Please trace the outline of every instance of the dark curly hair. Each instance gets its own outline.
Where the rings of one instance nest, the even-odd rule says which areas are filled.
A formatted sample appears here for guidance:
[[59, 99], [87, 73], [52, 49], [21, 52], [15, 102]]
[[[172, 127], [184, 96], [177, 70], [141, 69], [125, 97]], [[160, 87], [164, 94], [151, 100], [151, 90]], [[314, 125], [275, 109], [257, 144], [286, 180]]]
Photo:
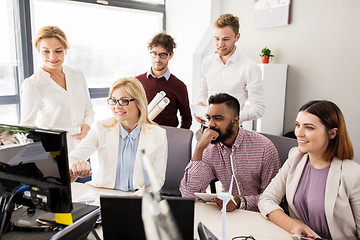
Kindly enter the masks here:
[[157, 34], [152, 38], [148, 44], [148, 49], [152, 49], [152, 48], [160, 45], [161, 46], [167, 50], [169, 54], [172, 54], [174, 49], [176, 48], [176, 44], [174, 40], [170, 35], [166, 34], [166, 32], [162, 32]]

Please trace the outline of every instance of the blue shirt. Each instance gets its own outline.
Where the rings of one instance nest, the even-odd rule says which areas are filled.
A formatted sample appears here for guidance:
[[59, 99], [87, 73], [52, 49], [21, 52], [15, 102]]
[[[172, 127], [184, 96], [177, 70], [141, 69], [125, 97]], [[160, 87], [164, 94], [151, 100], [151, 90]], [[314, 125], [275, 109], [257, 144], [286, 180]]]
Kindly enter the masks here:
[[[158, 77], [158, 78], [162, 78], [163, 77], [167, 80], [169, 80], [171, 74], [168, 68], [165, 73]], [[152, 69], [150, 68], [146, 75], [148, 79], [149, 75], [150, 75], [154, 77], [155, 78], [157, 78], [152, 72]]]
[[118, 158], [116, 176], [115, 188], [124, 191], [134, 191], [133, 186], [133, 176], [134, 164], [139, 141], [140, 130], [139, 126], [136, 126], [133, 131], [129, 133], [125, 130], [121, 124], [119, 124], [119, 131], [120, 135], [119, 137]]

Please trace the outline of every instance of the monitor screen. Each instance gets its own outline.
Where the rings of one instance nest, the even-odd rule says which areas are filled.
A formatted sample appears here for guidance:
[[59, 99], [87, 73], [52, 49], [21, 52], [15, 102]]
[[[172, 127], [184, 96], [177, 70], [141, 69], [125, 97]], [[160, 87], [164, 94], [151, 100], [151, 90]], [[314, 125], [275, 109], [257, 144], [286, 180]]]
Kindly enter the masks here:
[[7, 192], [16, 192], [15, 203], [28, 206], [33, 208], [40, 209], [57, 213], [64, 213], [71, 212], [72, 208], [72, 204], [70, 182], [66, 136], [66, 131], [49, 130], [11, 125], [0, 124], [0, 194]]

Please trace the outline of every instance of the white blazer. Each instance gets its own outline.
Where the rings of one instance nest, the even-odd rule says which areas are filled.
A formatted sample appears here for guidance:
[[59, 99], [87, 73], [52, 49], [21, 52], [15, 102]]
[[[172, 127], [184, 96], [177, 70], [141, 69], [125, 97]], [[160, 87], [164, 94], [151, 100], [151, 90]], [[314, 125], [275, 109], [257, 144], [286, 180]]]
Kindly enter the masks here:
[[[360, 165], [352, 160], [340, 160], [334, 157], [331, 162], [326, 184], [325, 195], [325, 214], [332, 239], [360, 239]], [[261, 214], [265, 217], [274, 210], [281, 209], [279, 205], [285, 194], [289, 207], [290, 216], [299, 220], [299, 216], [294, 206], [293, 202], [294, 196], [307, 160], [307, 154], [301, 154], [296, 147], [290, 150], [288, 159], [278, 173], [272, 180], [261, 196], [258, 204]]]
[[[70, 167], [75, 161], [87, 160], [97, 149], [98, 155], [99, 169], [95, 172], [93, 172], [92, 180], [88, 183], [94, 186], [109, 188], [114, 188], [116, 179], [116, 173], [118, 158], [119, 131], [117, 127], [109, 128], [103, 126], [110, 123], [110, 119], [97, 122], [86, 137], [80, 143], [69, 155]], [[153, 168], [161, 188], [164, 183], [165, 179], [167, 160], [168, 147], [166, 134], [166, 130], [156, 125], [147, 124], [141, 127], [140, 137], [134, 165], [133, 180], [133, 187], [140, 190], [136, 194], [141, 195], [143, 190], [144, 183], [143, 174], [140, 156], [140, 151], [144, 149]]]

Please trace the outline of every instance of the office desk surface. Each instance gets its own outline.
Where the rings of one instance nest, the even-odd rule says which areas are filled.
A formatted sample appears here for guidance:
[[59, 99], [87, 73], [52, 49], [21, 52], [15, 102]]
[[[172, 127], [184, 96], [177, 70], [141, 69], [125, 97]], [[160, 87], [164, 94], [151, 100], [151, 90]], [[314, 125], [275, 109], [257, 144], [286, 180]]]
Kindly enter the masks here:
[[[226, 217], [226, 237], [230, 239], [236, 236], [247, 236], [251, 235], [257, 240], [283, 240], [292, 239], [291, 234], [286, 231], [270, 221], [265, 219], [257, 212], [242, 210], [239, 209], [232, 212], [227, 212]], [[200, 221], [214, 234], [220, 239], [222, 235], [222, 213], [215, 204], [211, 203], [205, 203], [197, 202], [195, 205], [195, 228]]]
[[[236, 236], [246, 236], [250, 235], [254, 236], [256, 240], [291, 240], [291, 234], [279, 227], [275, 224], [265, 219], [257, 212], [242, 210], [235, 210], [235, 211], [227, 213], [227, 219], [226, 236], [230, 239]], [[195, 224], [194, 228], [196, 229], [199, 222], [201, 222], [220, 239], [222, 235], [222, 217], [221, 212], [215, 204], [208, 203], [195, 202], [195, 218], [194, 222]], [[132, 194], [132, 193], [109, 189], [93, 187], [87, 184], [76, 183], [72, 183], [72, 193], [73, 201], [76, 199], [89, 192], [98, 191], [100, 196], [102, 194], [109, 195], [116, 195], [123, 196]], [[97, 231], [102, 240], [102, 230], [100, 226]], [[196, 231], [196, 238], [197, 236], [197, 230]]]
[[103, 195], [114, 195], [123, 196], [130, 195], [134, 192], [126, 192], [112, 189], [96, 187], [86, 184], [74, 182], [72, 184], [71, 182], [72, 200], [74, 201], [86, 195], [86, 196], [90, 196], [91, 195], [96, 196], [95, 194], [96, 192], [98, 196]]
[[[99, 199], [100, 195], [112, 195], [123, 196], [130, 195], [134, 192], [124, 192], [122, 191], [105, 188], [101, 188], [92, 186], [88, 184], [73, 182], [71, 185], [72, 197], [72, 201], [80, 201], [84, 200], [84, 202], [88, 202], [87, 201], [92, 199], [97, 198], [95, 201], [95, 205], [97, 202], [99, 206], [100, 204]], [[102, 226], [97, 226], [96, 231], [100, 238], [103, 239]], [[91, 233], [87, 238], [87, 240], [94, 240], [96, 239]], [[89, 204], [94, 204], [90, 202]]]

